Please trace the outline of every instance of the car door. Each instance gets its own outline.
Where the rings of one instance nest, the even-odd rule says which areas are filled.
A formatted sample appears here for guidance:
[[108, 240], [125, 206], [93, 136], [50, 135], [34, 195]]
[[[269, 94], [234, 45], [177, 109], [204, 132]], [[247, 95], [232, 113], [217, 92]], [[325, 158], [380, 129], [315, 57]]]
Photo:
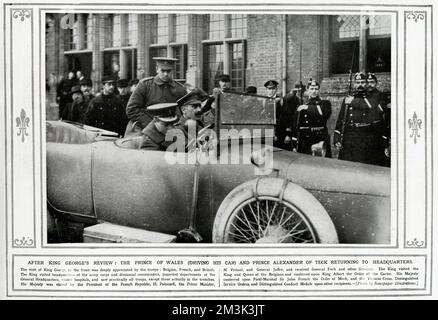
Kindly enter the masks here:
[[[166, 152], [121, 148], [112, 142], [95, 143], [93, 158], [92, 171], [93, 198], [97, 219], [117, 224], [170, 234], [174, 234], [189, 225], [193, 190], [194, 164], [188, 164], [184, 162], [177, 164], [170, 164], [166, 159]], [[200, 173], [199, 198], [198, 207], [202, 207], [204, 211], [209, 209], [208, 203], [209, 185], [208, 165], [200, 166]]]

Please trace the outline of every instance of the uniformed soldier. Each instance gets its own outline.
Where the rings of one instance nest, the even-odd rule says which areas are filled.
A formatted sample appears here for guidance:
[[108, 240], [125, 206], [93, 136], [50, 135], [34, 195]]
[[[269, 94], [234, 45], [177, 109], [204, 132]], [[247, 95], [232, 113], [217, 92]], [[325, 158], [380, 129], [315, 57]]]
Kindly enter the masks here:
[[129, 82], [127, 79], [120, 79], [118, 80], [117, 81], [117, 87], [119, 94], [119, 98], [121, 99], [124, 109], [126, 110], [127, 105], [131, 95], [130, 91]]
[[156, 61], [156, 68], [157, 76], [147, 78], [140, 80], [135, 90], [132, 94], [127, 106], [126, 111], [129, 121], [125, 132], [125, 136], [136, 135], [140, 135], [142, 130], [151, 122], [152, 118], [147, 111], [147, 107], [154, 104], [165, 103], [173, 103], [186, 94], [186, 90], [184, 86], [172, 79], [172, 73], [177, 59], [162, 57], [156, 57], [152, 58]]
[[102, 80], [103, 88], [102, 93], [91, 100], [89, 106], [85, 119], [86, 124], [89, 125], [118, 133], [119, 135], [123, 135], [124, 130], [127, 122], [125, 110], [119, 97], [114, 94], [115, 86], [115, 80], [110, 76], [105, 76]]
[[132, 79], [132, 81], [131, 79], [129, 83], [130, 89], [130, 93], [132, 94], [135, 90], [139, 82], [139, 79]]
[[388, 145], [388, 148], [385, 148], [385, 157], [383, 161], [383, 165], [388, 166], [390, 165], [390, 152], [389, 148], [390, 144], [390, 112], [391, 111], [390, 106], [390, 100], [388, 97], [388, 93], [384, 93], [377, 89], [378, 80], [374, 73], [367, 73], [368, 89], [368, 95], [377, 95], [379, 98], [379, 103], [383, 110], [384, 110], [384, 114], [385, 132], [383, 136], [386, 145]]
[[384, 93], [377, 89], [378, 80], [377, 79], [376, 75], [373, 73], [368, 73], [367, 76], [367, 81], [368, 85], [367, 90], [369, 96], [374, 95], [378, 95], [380, 100], [379, 103], [381, 104], [382, 108], [386, 107], [387, 101], [386, 96]]
[[92, 82], [90, 79], [86, 78], [80, 80], [79, 84], [81, 88], [81, 90], [83, 94], [84, 99], [88, 104], [94, 97], [94, 95], [92, 93]]
[[384, 150], [386, 146], [386, 142], [383, 137], [385, 128], [384, 121], [384, 111], [379, 103], [380, 99], [377, 95], [368, 95], [367, 88], [367, 77], [364, 73], [360, 72], [355, 74], [354, 81], [355, 94], [344, 99], [337, 121], [334, 137], [335, 145], [340, 148], [339, 159], [377, 165], [381, 165], [384, 158]]
[[[307, 103], [299, 106], [295, 113], [296, 124], [293, 128], [292, 137], [292, 149], [301, 153], [310, 154], [315, 155], [315, 154], [327, 157], [331, 157], [330, 135], [328, 134], [327, 123], [332, 111], [330, 101], [321, 99], [319, 95], [320, 91], [320, 86], [318, 82], [314, 80], [310, 80], [307, 87], [309, 97]], [[321, 152], [315, 152], [318, 148]]]
[[153, 120], [141, 131], [143, 135], [140, 144], [141, 149], [165, 151], [174, 141], [165, 141], [166, 134], [169, 129], [174, 128], [173, 126], [178, 120], [176, 113], [178, 105], [177, 103], [161, 103], [159, 104], [152, 105], [147, 108], [148, 113], [153, 116]]
[[182, 114], [179, 121], [175, 126], [176, 128], [181, 129], [189, 140], [196, 137], [188, 137], [189, 133], [196, 134], [204, 127], [204, 125], [201, 120], [202, 112], [202, 103], [209, 98], [208, 94], [200, 88], [195, 88], [190, 92], [183, 97], [178, 100], [177, 102]]
[[72, 103], [68, 119], [69, 120], [80, 123], [85, 123], [85, 116], [87, 112], [89, 103], [90, 102], [85, 100], [83, 93], [81, 89], [81, 86], [78, 85], [73, 87], [71, 92], [72, 94], [73, 103]]
[[291, 150], [292, 129], [294, 125], [294, 118], [296, 109], [300, 103], [298, 96], [298, 94], [302, 88], [295, 83], [293, 90], [281, 99], [277, 100], [276, 105], [276, 136], [274, 145], [277, 147], [288, 150]]

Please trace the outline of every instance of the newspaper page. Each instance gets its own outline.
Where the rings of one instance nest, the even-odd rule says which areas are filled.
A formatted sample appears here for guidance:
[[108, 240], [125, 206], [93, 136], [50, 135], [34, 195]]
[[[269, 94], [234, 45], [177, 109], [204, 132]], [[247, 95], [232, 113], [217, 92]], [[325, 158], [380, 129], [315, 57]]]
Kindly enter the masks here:
[[[314, 2], [177, 1], [100, 1], [66, 2], [25, 0], [2, 3], [1, 16], [1, 126], [0, 295], [2, 299], [287, 299], [298, 298], [357, 299], [436, 299], [436, 218], [436, 133], [435, 98], [437, 94], [435, 60], [438, 7], [431, 1], [344, 1], [322, 0]], [[216, 311], [226, 314], [262, 314], [262, 308], [225, 307]]]

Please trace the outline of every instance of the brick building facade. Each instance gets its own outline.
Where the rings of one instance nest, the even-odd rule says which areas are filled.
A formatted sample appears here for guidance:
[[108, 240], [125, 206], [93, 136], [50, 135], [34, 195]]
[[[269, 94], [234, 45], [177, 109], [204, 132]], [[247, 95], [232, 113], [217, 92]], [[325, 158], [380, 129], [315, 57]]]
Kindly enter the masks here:
[[66, 15], [60, 14], [47, 15], [46, 32], [46, 77], [49, 85], [48, 100], [54, 102], [56, 85], [67, 70], [78, 69], [92, 79], [95, 92], [100, 90], [100, 80], [104, 74], [112, 74], [124, 78], [141, 78], [156, 74], [152, 56], [171, 56], [179, 59], [174, 77], [210, 91], [217, 83], [218, 76], [223, 73], [231, 75], [233, 88], [243, 91], [246, 86], [256, 86], [259, 94], [264, 94], [264, 82], [269, 79], [277, 79], [280, 84], [280, 91], [285, 95], [301, 77], [304, 84], [311, 78], [320, 81], [322, 97], [332, 101], [333, 111], [328, 128], [332, 130], [339, 111], [341, 101], [348, 89], [348, 75], [353, 61], [353, 71], [366, 70], [377, 74], [380, 90], [390, 91], [391, 45], [391, 20], [389, 16], [331, 15], [251, 15], [233, 14], [221, 15], [177, 14], [92, 14]]

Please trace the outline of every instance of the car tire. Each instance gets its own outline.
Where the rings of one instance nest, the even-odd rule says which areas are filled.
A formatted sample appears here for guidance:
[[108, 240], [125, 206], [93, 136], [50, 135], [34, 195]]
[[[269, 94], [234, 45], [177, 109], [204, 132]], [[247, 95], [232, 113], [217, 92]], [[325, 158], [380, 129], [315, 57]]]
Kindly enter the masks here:
[[214, 221], [212, 239], [216, 243], [300, 243], [317, 243], [334, 244], [338, 243], [338, 236], [332, 220], [320, 202], [309, 192], [303, 188], [287, 180], [276, 178], [258, 178], [239, 185], [228, 194], [219, 207]]

